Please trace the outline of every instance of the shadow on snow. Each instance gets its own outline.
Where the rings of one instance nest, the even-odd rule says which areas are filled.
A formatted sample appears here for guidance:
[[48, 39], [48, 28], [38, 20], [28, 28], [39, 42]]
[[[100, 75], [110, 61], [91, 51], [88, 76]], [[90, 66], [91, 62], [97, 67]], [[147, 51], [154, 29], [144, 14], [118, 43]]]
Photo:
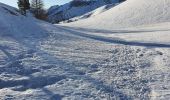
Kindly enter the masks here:
[[[137, 46], [152, 47], [166, 48], [170, 48], [170, 44], [156, 43], [143, 42], [131, 41], [127, 41], [122, 39], [114, 38], [109, 38], [101, 36], [94, 35], [90, 34], [87, 34], [83, 32], [80, 32], [70, 28], [61, 26], [59, 26], [57, 27], [63, 30], [67, 31], [71, 34], [79, 36], [88, 38], [100, 41], [111, 43], [120, 44], [133, 46]], [[129, 31], [128, 33], [133, 33], [133, 31]], [[134, 31], [134, 33], [138, 32], [139, 31]], [[141, 31], [144, 32], [146, 31]], [[139, 32], [141, 32], [140, 30]], [[147, 30], [146, 32], [148, 32]]]

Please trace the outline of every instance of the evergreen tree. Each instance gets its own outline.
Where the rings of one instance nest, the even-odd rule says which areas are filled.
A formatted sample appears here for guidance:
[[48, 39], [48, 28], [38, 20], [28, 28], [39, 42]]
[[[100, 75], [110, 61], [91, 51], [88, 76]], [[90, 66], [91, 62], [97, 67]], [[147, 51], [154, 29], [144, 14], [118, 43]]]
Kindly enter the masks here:
[[103, 1], [107, 4], [111, 4], [113, 2], [110, 0], [105, 0]]
[[30, 9], [30, 5], [29, 0], [18, 0], [18, 6], [20, 10], [21, 14], [26, 15], [26, 10]]
[[119, 2], [123, 2], [127, 0], [119, 0]]

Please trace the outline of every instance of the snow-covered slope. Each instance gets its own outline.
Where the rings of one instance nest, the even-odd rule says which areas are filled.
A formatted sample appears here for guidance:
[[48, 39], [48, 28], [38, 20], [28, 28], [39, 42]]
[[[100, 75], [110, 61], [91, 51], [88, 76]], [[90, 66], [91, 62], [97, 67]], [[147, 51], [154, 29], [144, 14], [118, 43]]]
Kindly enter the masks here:
[[45, 22], [37, 20], [31, 17], [26, 17], [19, 14], [16, 9], [0, 3], [0, 99], [5, 100], [150, 100], [148, 99], [155, 100], [168, 100], [170, 97], [170, 83], [169, 79], [170, 73], [170, 41], [169, 37], [170, 29], [170, 23], [162, 23], [130, 28], [113, 30], [108, 30], [80, 28], [74, 28], [64, 27], [59, 25], [55, 26]]
[[96, 9], [81, 16], [76, 17], [60, 22], [61, 23], [67, 23], [77, 21], [88, 18], [96, 16], [108, 10], [109, 9], [110, 9], [116, 5], [114, 4], [109, 4], [105, 5]]
[[115, 4], [119, 2], [119, 0], [76, 0], [78, 1], [74, 0], [76, 1], [72, 1], [66, 4], [59, 6], [58, 5], [56, 6], [51, 7], [48, 11], [48, 20], [53, 23], [58, 23], [58, 22], [70, 19], [74, 17], [80, 16], [97, 8], [107, 4], [111, 4], [111, 3]]
[[170, 7], [170, 0], [127, 0], [127, 1], [97, 16], [87, 19], [82, 20], [78, 22], [73, 23], [69, 24], [72, 26], [76, 26], [89, 28], [108, 29], [114, 29], [119, 28], [136, 26], [138, 25], [151, 24], [170, 21], [170, 11], [169, 13]]
[[[0, 33], [1, 37], [3, 35], [11, 35], [15, 37], [15, 36], [19, 38], [21, 36], [40, 36], [40, 37], [44, 35], [45, 35], [45, 33], [43, 29], [43, 25], [48, 25], [47, 23], [40, 21], [34, 18], [35, 17], [28, 16], [24, 17], [26, 16], [21, 15], [17, 9], [6, 5], [1, 3], [0, 4], [0, 23], [1, 21], [0, 28], [1, 32]], [[31, 31], [34, 30], [34, 33]]]

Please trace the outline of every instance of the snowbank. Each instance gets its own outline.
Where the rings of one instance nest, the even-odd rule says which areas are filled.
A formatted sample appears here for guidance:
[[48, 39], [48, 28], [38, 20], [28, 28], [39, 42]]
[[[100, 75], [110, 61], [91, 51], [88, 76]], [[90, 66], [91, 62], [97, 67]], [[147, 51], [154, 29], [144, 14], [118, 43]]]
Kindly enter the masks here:
[[52, 25], [48, 23], [38, 20], [31, 16], [25, 16], [21, 15], [17, 9], [4, 4], [0, 3], [0, 24], [1, 22], [0, 27], [0, 36], [5, 36], [3, 35], [7, 36], [10, 35], [10, 36], [12, 35], [13, 37], [17, 37], [17, 38], [21, 36], [24, 37], [40, 37], [45, 36], [47, 31], [48, 27], [51, 27]]
[[170, 7], [170, 1], [168, 0], [128, 0], [123, 3], [117, 6], [112, 8], [97, 16], [86, 19], [68, 24], [66, 25], [73, 26], [84, 27], [88, 28], [107, 29], [114, 29], [118, 28], [131, 27], [139, 25], [154, 24], [162, 22], [169, 22], [170, 20], [170, 11], [169, 13]]

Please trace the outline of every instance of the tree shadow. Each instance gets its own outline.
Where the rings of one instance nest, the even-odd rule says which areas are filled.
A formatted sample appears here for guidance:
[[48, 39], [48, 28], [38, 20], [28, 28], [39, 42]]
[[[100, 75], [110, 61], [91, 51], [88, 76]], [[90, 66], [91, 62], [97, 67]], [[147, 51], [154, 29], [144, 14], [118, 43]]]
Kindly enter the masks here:
[[7, 56], [9, 60], [13, 60], [14, 56], [7, 51], [8, 50], [5, 50], [9, 48], [6, 46], [1, 46], [0, 44], [0, 50]]
[[60, 26], [61, 27], [57, 27], [59, 28], [69, 32], [71, 34], [83, 37], [92, 39], [104, 42], [119, 44], [134, 46], [138, 46], [149, 47], [153, 47], [166, 48], [170, 48], [170, 44], [156, 43], [143, 42], [131, 41], [127, 41], [122, 39], [114, 38], [109, 38], [101, 36], [94, 35], [90, 34], [85, 34], [87, 33], [77, 31], [69, 28]]
[[44, 88], [41, 90], [49, 96], [51, 97], [48, 99], [53, 100], [62, 100], [63, 96], [58, 94], [56, 94], [49, 90], [45, 88]]
[[122, 34], [131, 33], [137, 33], [152, 32], [165, 32], [163, 31], [167, 32], [165, 31], [170, 31], [170, 29], [163, 29], [165, 30], [161, 29], [149, 30], [124, 30], [126, 29], [118, 30], [111, 30], [97, 29], [83, 28], [76, 27], [62, 26], [57, 26], [60, 27], [64, 27], [65, 28], [77, 30], [77, 31], [80, 30], [84, 32], [100, 33], [111, 34], [115, 34], [124, 33]]

